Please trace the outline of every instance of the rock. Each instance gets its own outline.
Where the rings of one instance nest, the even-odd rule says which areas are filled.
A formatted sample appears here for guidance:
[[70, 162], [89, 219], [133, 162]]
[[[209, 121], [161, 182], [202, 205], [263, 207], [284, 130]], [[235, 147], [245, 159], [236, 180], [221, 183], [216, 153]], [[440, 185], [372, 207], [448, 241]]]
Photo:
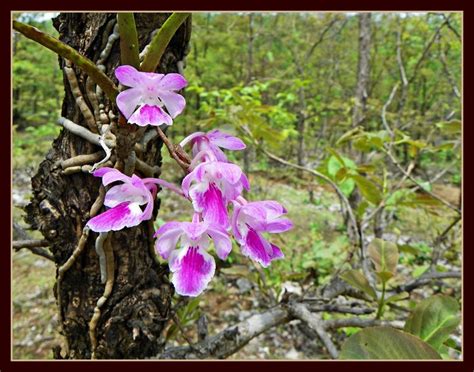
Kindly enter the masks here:
[[300, 359], [300, 353], [294, 348], [292, 348], [292, 349], [285, 353], [285, 359], [295, 360]]
[[244, 294], [250, 292], [253, 287], [253, 283], [252, 283], [247, 279], [243, 278], [239, 278], [236, 282], [237, 285], [239, 289], [239, 293]]

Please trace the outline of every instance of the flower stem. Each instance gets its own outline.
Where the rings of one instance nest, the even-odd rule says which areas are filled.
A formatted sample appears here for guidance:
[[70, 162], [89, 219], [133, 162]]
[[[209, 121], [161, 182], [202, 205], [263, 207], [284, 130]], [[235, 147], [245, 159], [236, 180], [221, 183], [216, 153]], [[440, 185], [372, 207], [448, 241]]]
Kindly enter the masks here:
[[187, 174], [189, 171], [189, 163], [185, 161], [179, 157], [175, 147], [169, 139], [164, 133], [158, 125], [156, 129], [159, 136], [167, 148], [171, 156], [180, 166], [184, 171]]
[[382, 292], [380, 300], [378, 306], [377, 314], [376, 315], [376, 319], [380, 319], [382, 314], [383, 309], [385, 300], [386, 285], [386, 281], [382, 281]]

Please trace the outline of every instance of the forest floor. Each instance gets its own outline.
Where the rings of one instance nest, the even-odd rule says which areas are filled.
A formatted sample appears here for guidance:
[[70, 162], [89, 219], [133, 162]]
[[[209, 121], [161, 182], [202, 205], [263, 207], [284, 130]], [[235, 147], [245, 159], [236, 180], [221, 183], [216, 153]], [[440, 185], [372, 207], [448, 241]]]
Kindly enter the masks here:
[[[238, 252], [231, 255], [232, 267], [222, 267], [207, 291], [194, 302], [188, 302], [188, 313], [181, 314], [181, 322], [190, 338], [196, 340], [195, 320], [202, 314], [207, 314], [210, 335], [267, 307], [281, 295], [283, 287], [289, 292], [301, 293], [301, 281], [309, 277], [317, 285], [322, 284], [331, 272], [343, 262], [347, 255], [349, 247], [339, 210], [340, 206], [334, 193], [326, 185], [319, 185], [315, 179], [303, 179], [283, 168], [264, 170], [254, 170], [250, 176], [252, 191], [249, 196], [252, 200], [273, 199], [282, 203], [288, 210], [288, 217], [294, 221], [295, 229], [276, 238], [274, 242], [282, 248], [286, 256], [286, 260], [276, 261], [269, 269], [259, 270]], [[57, 315], [53, 288], [55, 281], [55, 268], [53, 263], [26, 250], [13, 253], [12, 263], [13, 359], [52, 359], [52, 346], [63, 343], [57, 329]], [[412, 260], [409, 272], [406, 265], [400, 265], [399, 273], [393, 282], [393, 286], [420, 275], [426, 267], [426, 262], [419, 257], [428, 256], [433, 237], [448, 225], [451, 217], [446, 213], [429, 213], [423, 209], [410, 209], [399, 213], [397, 221], [387, 232], [385, 238], [408, 244], [420, 251], [414, 260], [410, 255], [402, 256], [401, 261]], [[329, 357], [318, 341], [308, 337], [299, 321], [294, 321], [257, 337], [230, 359], [324, 359]], [[31, 195], [30, 180], [41, 157], [35, 157], [34, 161], [14, 161], [12, 200], [14, 205], [13, 220], [25, 228], [22, 207], [26, 205]], [[192, 211], [190, 205], [172, 193], [164, 193], [156, 226], [173, 219], [182, 220], [189, 219]], [[168, 332], [170, 345], [185, 344], [184, 338], [170, 326]], [[451, 198], [458, 198], [459, 188], [443, 185], [443, 192]], [[169, 174], [179, 174], [169, 162], [164, 163], [162, 178]], [[452, 262], [443, 262], [449, 265], [460, 265], [459, 251]], [[37, 232], [27, 232], [34, 238], [40, 238]]]

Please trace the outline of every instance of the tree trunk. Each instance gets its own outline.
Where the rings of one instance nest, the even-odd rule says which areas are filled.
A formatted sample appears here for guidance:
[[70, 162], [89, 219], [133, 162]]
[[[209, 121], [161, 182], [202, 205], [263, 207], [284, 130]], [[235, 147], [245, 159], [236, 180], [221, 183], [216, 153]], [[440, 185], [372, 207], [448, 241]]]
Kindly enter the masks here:
[[[168, 280], [167, 266], [159, 265], [153, 252], [153, 225], [145, 222], [138, 226], [109, 234], [106, 243], [112, 250], [114, 267], [112, 292], [101, 309], [95, 332], [97, 347], [93, 350], [89, 327], [98, 299], [104, 294], [104, 285], [101, 281], [99, 259], [94, 247], [98, 234], [91, 231], [87, 237], [85, 247], [69, 269], [65, 273], [59, 288], [57, 281], [54, 290], [58, 303], [59, 318], [66, 341], [66, 349], [62, 354], [59, 346], [55, 351], [55, 358], [143, 358], [157, 355], [163, 348], [161, 335], [169, 316], [173, 289]], [[34, 229], [38, 229], [48, 241], [58, 269], [70, 258], [79, 241], [93, 204], [98, 197], [101, 180], [84, 171], [66, 176], [60, 167], [60, 162], [77, 155], [98, 152], [100, 148], [63, 129], [32, 180], [33, 197], [27, 208], [26, 220]], [[108, 13], [61, 13], [54, 21], [55, 28], [59, 31], [61, 40], [96, 62], [104, 57], [108, 39], [116, 22], [116, 15]], [[191, 25], [189, 17], [173, 38], [163, 56], [158, 71], [163, 73], [177, 72], [177, 62], [183, 60], [189, 39]], [[140, 51], [149, 42], [151, 32], [160, 27], [169, 15], [165, 13], [135, 14], [140, 47]], [[63, 70], [65, 93], [61, 115], [83, 126], [88, 126], [77, 106], [64, 71], [65, 61], [60, 58], [60, 65]], [[133, 126], [125, 124], [114, 129], [117, 140], [117, 160], [122, 161], [132, 154], [134, 133]], [[137, 152], [136, 157], [152, 166], [161, 164], [161, 141], [150, 141], [142, 153]], [[119, 40], [112, 43], [110, 54], [103, 63], [107, 75], [116, 81], [113, 72], [120, 63]], [[110, 113], [111, 122], [117, 121], [119, 113], [113, 104], [103, 96], [99, 103], [103, 104], [105, 113]], [[91, 110], [92, 106], [86, 94], [86, 74], [73, 66], [82, 93]], [[158, 201], [155, 205], [154, 218], [158, 212], [159, 205]]]
[[366, 110], [366, 106], [368, 95], [368, 91], [370, 75], [370, 55], [371, 33], [371, 13], [361, 13], [359, 16], [359, 43], [358, 66], [358, 74], [355, 99], [355, 104], [353, 112], [353, 128], [361, 124], [364, 119], [364, 115]]

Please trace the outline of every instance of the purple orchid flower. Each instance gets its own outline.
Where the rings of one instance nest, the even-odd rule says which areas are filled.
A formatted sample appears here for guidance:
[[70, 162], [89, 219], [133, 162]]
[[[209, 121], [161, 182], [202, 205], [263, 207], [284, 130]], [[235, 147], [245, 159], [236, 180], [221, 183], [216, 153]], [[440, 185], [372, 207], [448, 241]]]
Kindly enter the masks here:
[[[214, 275], [215, 269], [215, 263], [214, 259], [207, 251], [209, 244], [211, 238], [213, 240], [217, 255], [222, 261], [226, 259], [232, 248], [232, 244], [228, 234], [222, 227], [206, 222], [200, 222], [197, 214], [194, 215], [193, 222], [169, 222], [164, 224], [155, 234], [155, 236], [160, 235], [156, 242], [155, 246], [158, 253], [165, 259], [169, 260], [169, 266], [173, 276], [171, 280], [178, 294], [182, 295], [195, 297], [202, 293]], [[181, 248], [175, 249], [178, 243]]]
[[[173, 119], [182, 112], [185, 106], [185, 99], [180, 95], [174, 92], [186, 87], [187, 82], [183, 76], [177, 73], [163, 74], [143, 72], [139, 72], [132, 66], [124, 65], [116, 68], [115, 74], [120, 83], [131, 88], [123, 91], [118, 95], [116, 101], [118, 107], [129, 123], [134, 123], [140, 126], [152, 125], [157, 126], [163, 124], [172, 125]], [[163, 110], [163, 106], [167, 108], [168, 114]]]
[[197, 132], [190, 135], [181, 141], [180, 146], [183, 147], [190, 142], [192, 143], [192, 150], [193, 156], [196, 156], [199, 152], [204, 151], [212, 152], [218, 161], [227, 162], [227, 157], [221, 149], [222, 148], [230, 150], [242, 150], [246, 148], [246, 146], [244, 142], [238, 138], [215, 129], [207, 133], [201, 132]]
[[274, 201], [268, 201], [246, 202], [241, 196], [238, 201], [234, 203], [234, 212], [232, 220], [232, 225], [234, 236], [241, 246], [241, 250], [244, 255], [259, 263], [264, 267], [268, 267], [272, 260], [283, 258], [284, 254], [279, 247], [267, 241], [262, 235], [263, 232], [274, 233], [280, 233], [290, 229], [294, 226], [289, 219], [280, 217], [287, 213], [286, 209], [280, 204]]
[[[90, 219], [87, 223], [90, 229], [97, 232], [116, 231], [120, 230], [126, 227], [131, 227], [139, 225], [142, 221], [151, 219], [153, 210], [153, 204], [157, 191], [157, 185], [167, 187], [172, 189], [176, 192], [181, 192], [165, 181], [154, 178], [148, 178], [142, 179], [135, 175], [128, 177], [116, 169], [108, 167], [102, 167], [92, 173], [97, 177], [102, 177], [102, 182], [105, 187], [113, 182], [120, 181], [124, 183], [113, 186], [107, 191], [104, 201], [104, 205], [110, 209]], [[145, 205], [144, 211], [140, 206]]]
[[210, 160], [199, 164], [183, 179], [182, 188], [184, 195], [191, 199], [195, 211], [203, 214], [203, 219], [226, 228], [230, 227], [227, 211], [227, 206], [229, 202], [236, 199], [242, 193], [243, 189], [249, 190], [249, 183], [247, 178], [240, 168], [240, 167], [234, 164], [214, 160]]

